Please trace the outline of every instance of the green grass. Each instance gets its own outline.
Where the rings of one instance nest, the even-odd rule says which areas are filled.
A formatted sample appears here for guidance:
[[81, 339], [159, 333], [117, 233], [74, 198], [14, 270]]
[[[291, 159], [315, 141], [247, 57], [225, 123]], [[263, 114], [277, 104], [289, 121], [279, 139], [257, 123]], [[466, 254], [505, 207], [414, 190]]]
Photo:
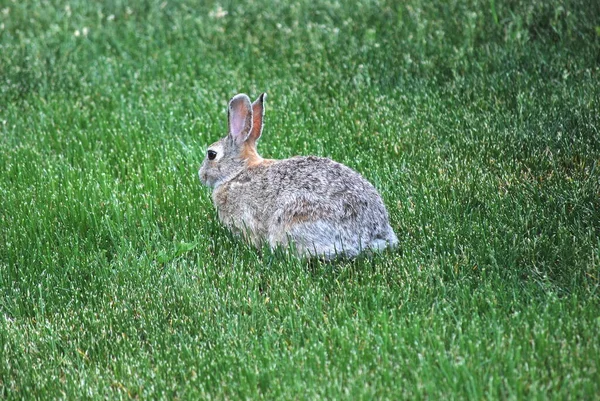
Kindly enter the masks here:
[[[106, 1], [6, 1], [0, 9], [0, 399], [43, 399], [600, 399], [600, 2], [590, 0], [311, 1], [281, 2]], [[371, 258], [327, 264], [298, 260], [281, 251], [256, 250], [234, 238], [218, 223], [208, 189], [202, 188], [196, 175], [206, 146], [226, 133], [226, 100], [239, 91], [255, 96], [268, 91], [265, 130], [259, 148], [264, 157], [284, 158], [297, 154], [327, 155], [358, 170], [381, 190], [400, 241], [400, 249]]]

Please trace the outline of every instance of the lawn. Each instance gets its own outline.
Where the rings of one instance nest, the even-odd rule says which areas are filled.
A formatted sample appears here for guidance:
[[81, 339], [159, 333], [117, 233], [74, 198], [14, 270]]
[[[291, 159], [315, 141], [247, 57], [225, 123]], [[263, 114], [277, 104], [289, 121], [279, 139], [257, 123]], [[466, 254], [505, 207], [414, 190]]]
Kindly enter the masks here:
[[[0, 7], [0, 399], [18, 399], [600, 399], [600, 2], [594, 0], [300, 1], [108, 1], [3, 0]], [[254, 97], [267, 91], [265, 126], [258, 151], [266, 158], [284, 158], [299, 154], [331, 157], [359, 171], [381, 191], [400, 247], [368, 258], [330, 263], [297, 259], [283, 250], [255, 249], [234, 237], [218, 222], [208, 189], [201, 186], [197, 173], [207, 146], [225, 134], [227, 100], [240, 91]]]

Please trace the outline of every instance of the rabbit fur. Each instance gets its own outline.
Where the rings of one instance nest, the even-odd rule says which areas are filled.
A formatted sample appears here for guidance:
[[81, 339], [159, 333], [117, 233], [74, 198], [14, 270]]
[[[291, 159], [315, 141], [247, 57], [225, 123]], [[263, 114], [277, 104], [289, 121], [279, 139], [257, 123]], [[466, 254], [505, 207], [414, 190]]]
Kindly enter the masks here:
[[200, 182], [213, 188], [212, 198], [220, 221], [235, 233], [242, 235], [255, 246], [260, 247], [265, 242], [272, 247], [294, 245], [295, 252], [302, 257], [316, 256], [326, 259], [332, 259], [338, 256], [353, 257], [366, 250], [380, 250], [397, 245], [398, 240], [388, 221], [388, 214], [378, 191], [358, 173], [346, 166], [326, 158], [311, 156], [298, 156], [282, 160], [263, 159], [257, 152], [256, 145], [262, 131], [266, 94], [262, 93], [253, 104], [246, 94], [238, 94], [230, 100], [228, 110], [228, 135], [208, 147], [207, 154], [199, 171]]

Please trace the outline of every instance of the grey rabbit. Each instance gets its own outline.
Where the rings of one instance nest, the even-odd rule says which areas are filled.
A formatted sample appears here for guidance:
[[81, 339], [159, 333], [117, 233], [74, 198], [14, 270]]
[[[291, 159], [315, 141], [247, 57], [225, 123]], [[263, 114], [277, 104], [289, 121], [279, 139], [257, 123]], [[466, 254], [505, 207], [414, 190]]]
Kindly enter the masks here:
[[398, 245], [398, 240], [388, 221], [388, 214], [378, 191], [358, 173], [346, 166], [326, 158], [311, 156], [298, 156], [283, 160], [263, 159], [257, 152], [256, 145], [262, 133], [266, 93], [262, 93], [253, 104], [246, 94], [238, 94], [230, 100], [228, 108], [228, 135], [208, 147], [206, 156], [199, 171], [200, 182], [213, 188], [212, 198], [221, 222], [235, 233], [242, 235], [255, 246], [259, 247], [266, 242], [270, 247], [294, 245], [297, 255], [304, 257], [319, 257], [328, 260], [339, 256], [354, 257], [365, 250], [380, 250]]

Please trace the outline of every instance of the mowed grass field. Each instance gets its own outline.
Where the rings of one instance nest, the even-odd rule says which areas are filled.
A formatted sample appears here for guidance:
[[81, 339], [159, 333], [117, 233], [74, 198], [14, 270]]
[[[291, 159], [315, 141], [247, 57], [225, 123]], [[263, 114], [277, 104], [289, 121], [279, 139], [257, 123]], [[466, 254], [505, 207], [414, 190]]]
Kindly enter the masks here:
[[[0, 10], [0, 399], [599, 399], [600, 388], [600, 2], [589, 0], [312, 1], [91, 1], [1, 1]], [[359, 171], [381, 191], [400, 241], [400, 248], [367, 258], [329, 263], [296, 259], [283, 250], [257, 250], [239, 241], [219, 224], [208, 190], [200, 185], [197, 173], [207, 145], [225, 135], [227, 99], [241, 91], [253, 97], [268, 92], [264, 133], [258, 148], [264, 157], [284, 158], [299, 154], [328, 156]]]

